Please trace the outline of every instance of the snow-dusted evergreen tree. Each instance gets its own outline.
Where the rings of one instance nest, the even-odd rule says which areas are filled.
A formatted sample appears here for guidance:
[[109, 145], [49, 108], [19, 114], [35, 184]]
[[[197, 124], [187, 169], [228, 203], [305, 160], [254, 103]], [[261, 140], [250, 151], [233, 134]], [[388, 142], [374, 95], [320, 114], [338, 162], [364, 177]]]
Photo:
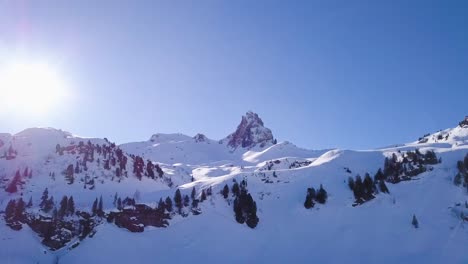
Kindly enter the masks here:
[[177, 189], [174, 196], [174, 203], [179, 212], [180, 212], [183, 206], [183, 203], [181, 193], [179, 189]]
[[227, 184], [226, 184], [223, 189], [222, 192], [221, 192], [224, 198], [227, 199], [229, 195], [229, 188]]
[[325, 204], [328, 197], [328, 195], [326, 191], [321, 184], [320, 187], [316, 195], [316, 200], [318, 203]]
[[168, 212], [172, 212], [173, 211], [173, 207], [171, 198], [168, 196], [165, 201], [166, 209]]

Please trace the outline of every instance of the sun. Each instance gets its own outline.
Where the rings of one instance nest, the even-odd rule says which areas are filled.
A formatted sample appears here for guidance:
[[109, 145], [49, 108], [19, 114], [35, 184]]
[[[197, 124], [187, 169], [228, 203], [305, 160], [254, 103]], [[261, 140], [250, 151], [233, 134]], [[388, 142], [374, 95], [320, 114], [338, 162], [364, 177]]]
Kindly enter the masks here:
[[33, 116], [46, 114], [59, 104], [63, 100], [66, 95], [66, 86], [64, 81], [56, 70], [48, 64], [42, 63], [28, 63], [16, 62], [11, 64], [0, 65], [0, 110], [12, 114]]

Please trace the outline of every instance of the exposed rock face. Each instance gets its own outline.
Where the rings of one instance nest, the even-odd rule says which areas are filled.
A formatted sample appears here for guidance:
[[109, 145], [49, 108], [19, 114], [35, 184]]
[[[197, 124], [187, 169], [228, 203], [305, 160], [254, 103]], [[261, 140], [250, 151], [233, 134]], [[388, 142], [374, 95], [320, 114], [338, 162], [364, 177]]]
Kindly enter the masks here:
[[274, 139], [271, 130], [265, 127], [263, 122], [257, 114], [249, 111], [242, 118], [241, 122], [238, 126], [235, 132], [230, 135], [226, 138], [227, 144], [230, 148], [236, 149], [240, 147], [249, 149], [258, 146], [263, 147], [270, 143], [270, 144], [274, 144]]
[[125, 228], [131, 232], [143, 232], [145, 226], [163, 227], [167, 227], [169, 224], [168, 219], [170, 219], [169, 215], [157, 209], [153, 209], [147, 205], [141, 204], [136, 204], [134, 208], [135, 209], [127, 208], [119, 212], [110, 212], [107, 218], [108, 222], [114, 222], [118, 227]]
[[194, 136], [194, 138], [195, 142], [199, 143], [200, 142], [205, 142], [207, 141], [207, 137], [203, 134], [198, 133], [198, 134]]

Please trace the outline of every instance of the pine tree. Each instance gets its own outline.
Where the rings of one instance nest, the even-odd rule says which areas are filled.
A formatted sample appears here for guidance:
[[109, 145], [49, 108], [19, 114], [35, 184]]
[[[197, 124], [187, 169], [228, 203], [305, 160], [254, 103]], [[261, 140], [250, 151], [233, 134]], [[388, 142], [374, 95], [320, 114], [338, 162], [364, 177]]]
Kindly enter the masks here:
[[223, 189], [222, 192], [223, 197], [226, 199], [228, 198], [229, 192], [229, 188], [227, 184], [226, 184]]
[[25, 203], [22, 198], [19, 198], [17, 202], [16, 201], [15, 214], [15, 219], [19, 220], [20, 221], [24, 221], [25, 219], [24, 220], [25, 207]]
[[312, 201], [314, 200], [316, 195], [315, 190], [314, 188], [308, 188], [307, 191], [306, 199], [304, 203], [304, 207], [307, 209], [314, 207], [315, 203]]
[[161, 197], [158, 203], [157, 209], [160, 213], [164, 213], [164, 212], [166, 209], [166, 205], [162, 199]]
[[102, 195], [101, 195], [99, 200], [98, 209], [97, 209], [100, 216], [102, 216], [104, 212], [103, 209], [103, 202]]
[[180, 212], [183, 206], [181, 193], [179, 189], [177, 189], [174, 196], [174, 203], [177, 208], [179, 211]]
[[9, 219], [13, 219], [15, 214], [16, 208], [16, 200], [13, 199], [9, 201], [5, 209], [5, 218], [8, 222]]
[[92, 207], [92, 211], [93, 215], [96, 215], [98, 211], [98, 200], [97, 197], [93, 203]]
[[13, 178], [5, 190], [5, 191], [10, 193], [14, 193], [18, 191], [17, 185], [21, 182], [21, 176], [19, 170], [17, 170], [14, 177]]
[[325, 204], [328, 197], [328, 195], [326, 191], [325, 190], [321, 184], [320, 187], [318, 191], [316, 196], [316, 200], [318, 203]]
[[194, 209], [198, 207], [199, 200], [197, 199], [193, 199], [192, 202], [191, 206], [192, 208], [193, 209]]
[[70, 164], [67, 168], [66, 172], [65, 173], [65, 177], [68, 183], [69, 184], [73, 184], [74, 182], [74, 169], [73, 164]]
[[166, 209], [168, 212], [172, 212], [173, 209], [172, 202], [171, 198], [168, 196], [165, 201]]
[[389, 193], [389, 191], [386, 185], [384, 180], [380, 180], [379, 183], [379, 188], [381, 192], [385, 193]]
[[67, 215], [68, 209], [68, 200], [67, 196], [64, 196], [61, 201], [60, 204], [59, 210], [58, 211], [58, 215], [60, 219]]
[[455, 176], [454, 179], [454, 183], [456, 186], [460, 186], [462, 182], [462, 175], [459, 171]]
[[238, 197], [240, 193], [240, 191], [239, 184], [236, 182], [235, 182], [232, 187], [232, 192], [234, 196]]
[[380, 180], [384, 180], [385, 178], [383, 173], [381, 169], [379, 168], [374, 177], [374, 178], [376, 181]]
[[363, 196], [364, 194], [363, 187], [363, 183], [361, 178], [359, 174], [358, 176], [357, 174], [353, 191], [354, 196], [356, 200], [360, 200]]
[[13, 199], [9, 201], [5, 209], [5, 220], [10, 221], [8, 220], [13, 219], [16, 211], [16, 201]]
[[464, 164], [465, 168], [468, 168], [468, 152], [465, 156], [464, 160]]
[[116, 208], [117, 205], [117, 202], [118, 196], [116, 192], [114, 196], [113, 204]]
[[200, 201], [202, 202], [206, 200], [207, 196], [206, 195], [205, 190], [202, 190]]
[[51, 211], [55, 206], [54, 199], [52, 195], [47, 201], [45, 205], [43, 210], [47, 213]]
[[373, 188], [374, 184], [372, 179], [368, 173], [366, 173], [365, 176], [363, 183], [364, 191], [367, 200], [373, 198]]
[[349, 177], [348, 180], [348, 185], [350, 189], [350, 190], [354, 190], [355, 183], [353, 178], [351, 177]]
[[196, 192], [195, 187], [193, 187], [191, 193], [191, 198], [193, 201], [196, 197]]
[[415, 215], [413, 215], [412, 224], [416, 229], [417, 227], [418, 229], [419, 225], [418, 221]]
[[59, 217], [57, 208], [55, 207], [54, 206], [52, 213], [52, 217], [54, 221], [57, 221]]
[[117, 199], [117, 203], [116, 206], [118, 210], [122, 210], [123, 209], [122, 202], [121, 198], [120, 197]]
[[187, 195], [185, 195], [183, 201], [183, 203], [184, 207], [188, 207], [190, 204], [190, 197]]
[[74, 215], [75, 211], [75, 206], [73, 196], [69, 196], [71, 197], [68, 200], [68, 206], [67, 204], [68, 213], [66, 214], [73, 215]]
[[33, 204], [32, 198], [31, 196], [26, 207], [28, 208], [32, 208]]

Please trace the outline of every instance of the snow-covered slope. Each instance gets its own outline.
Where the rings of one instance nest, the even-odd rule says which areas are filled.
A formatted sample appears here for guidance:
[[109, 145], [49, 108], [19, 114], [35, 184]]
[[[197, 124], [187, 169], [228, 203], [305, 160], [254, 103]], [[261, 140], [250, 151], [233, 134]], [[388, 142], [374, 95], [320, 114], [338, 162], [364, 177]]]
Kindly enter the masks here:
[[[454, 176], [458, 173], [457, 161], [462, 160], [468, 152], [468, 126], [459, 126], [426, 136], [427, 140], [370, 150], [306, 150], [287, 142], [276, 142], [257, 114], [248, 112], [236, 131], [221, 141], [209, 139], [200, 134], [193, 137], [180, 134], [155, 134], [147, 141], [116, 146], [104, 139], [83, 139], [63, 131], [52, 129], [28, 129], [15, 135], [0, 134], [0, 184], [3, 189], [9, 184], [17, 170], [32, 169], [32, 177], [23, 177], [18, 192], [10, 193], [0, 190], [0, 211], [4, 208], [9, 200], [20, 197], [27, 201], [32, 196], [34, 206], [28, 211], [37, 212], [43, 190], [47, 188], [58, 202], [63, 195], [73, 195], [77, 210], [90, 211], [94, 199], [102, 195], [106, 212], [116, 211], [113, 196], [137, 198], [137, 202], [155, 207], [159, 198], [172, 197], [177, 189], [188, 196], [194, 187], [198, 196], [210, 187], [214, 193], [199, 205], [200, 215], [189, 213], [184, 217], [176, 213], [172, 215], [167, 228], [144, 227], [144, 233], [133, 233], [105, 220], [95, 228], [96, 234], [81, 241], [79, 246], [73, 248], [71, 243], [55, 252], [42, 245], [40, 238], [26, 225], [19, 231], [13, 231], [0, 219], [0, 259], [3, 263], [129, 263], [137, 261], [141, 263], [179, 263], [198, 260], [208, 263], [282, 263], [286, 262], [363, 263], [468, 263], [466, 251], [468, 232], [459, 214], [468, 215], [468, 208], [463, 207], [468, 198], [466, 188], [453, 185]], [[348, 178], [369, 173], [373, 175], [384, 166], [384, 158], [402, 160], [407, 152], [417, 149], [422, 153], [433, 150], [442, 163], [427, 166], [427, 170], [406, 181], [387, 185], [390, 192], [376, 194], [374, 199], [356, 206], [353, 193], [348, 186]], [[233, 209], [234, 196], [231, 191], [226, 199], [219, 193], [225, 185], [232, 186], [234, 181], [246, 180], [248, 190], [255, 201], [260, 223], [253, 229], [236, 222]], [[74, 183], [70, 184], [62, 173], [68, 166], [84, 159], [79, 147], [81, 140], [86, 145], [89, 140], [92, 147], [103, 146], [110, 148], [107, 155], [95, 153], [93, 161], [87, 162], [87, 170], [76, 173]], [[160, 177], [138, 176], [132, 169], [138, 156], [160, 166], [164, 174]], [[328, 201], [308, 209], [303, 208], [308, 187], [318, 189], [322, 184], [328, 193]], [[127, 176], [116, 176], [117, 165], [104, 169], [105, 161], [117, 156], [119, 148], [129, 160], [126, 168]], [[410, 223], [415, 214], [420, 227], [416, 229]], [[86, 174], [94, 180], [93, 188], [88, 187]], [[57, 143], [65, 151], [61, 155], [57, 150]], [[55, 171], [54, 179], [49, 175]]]

